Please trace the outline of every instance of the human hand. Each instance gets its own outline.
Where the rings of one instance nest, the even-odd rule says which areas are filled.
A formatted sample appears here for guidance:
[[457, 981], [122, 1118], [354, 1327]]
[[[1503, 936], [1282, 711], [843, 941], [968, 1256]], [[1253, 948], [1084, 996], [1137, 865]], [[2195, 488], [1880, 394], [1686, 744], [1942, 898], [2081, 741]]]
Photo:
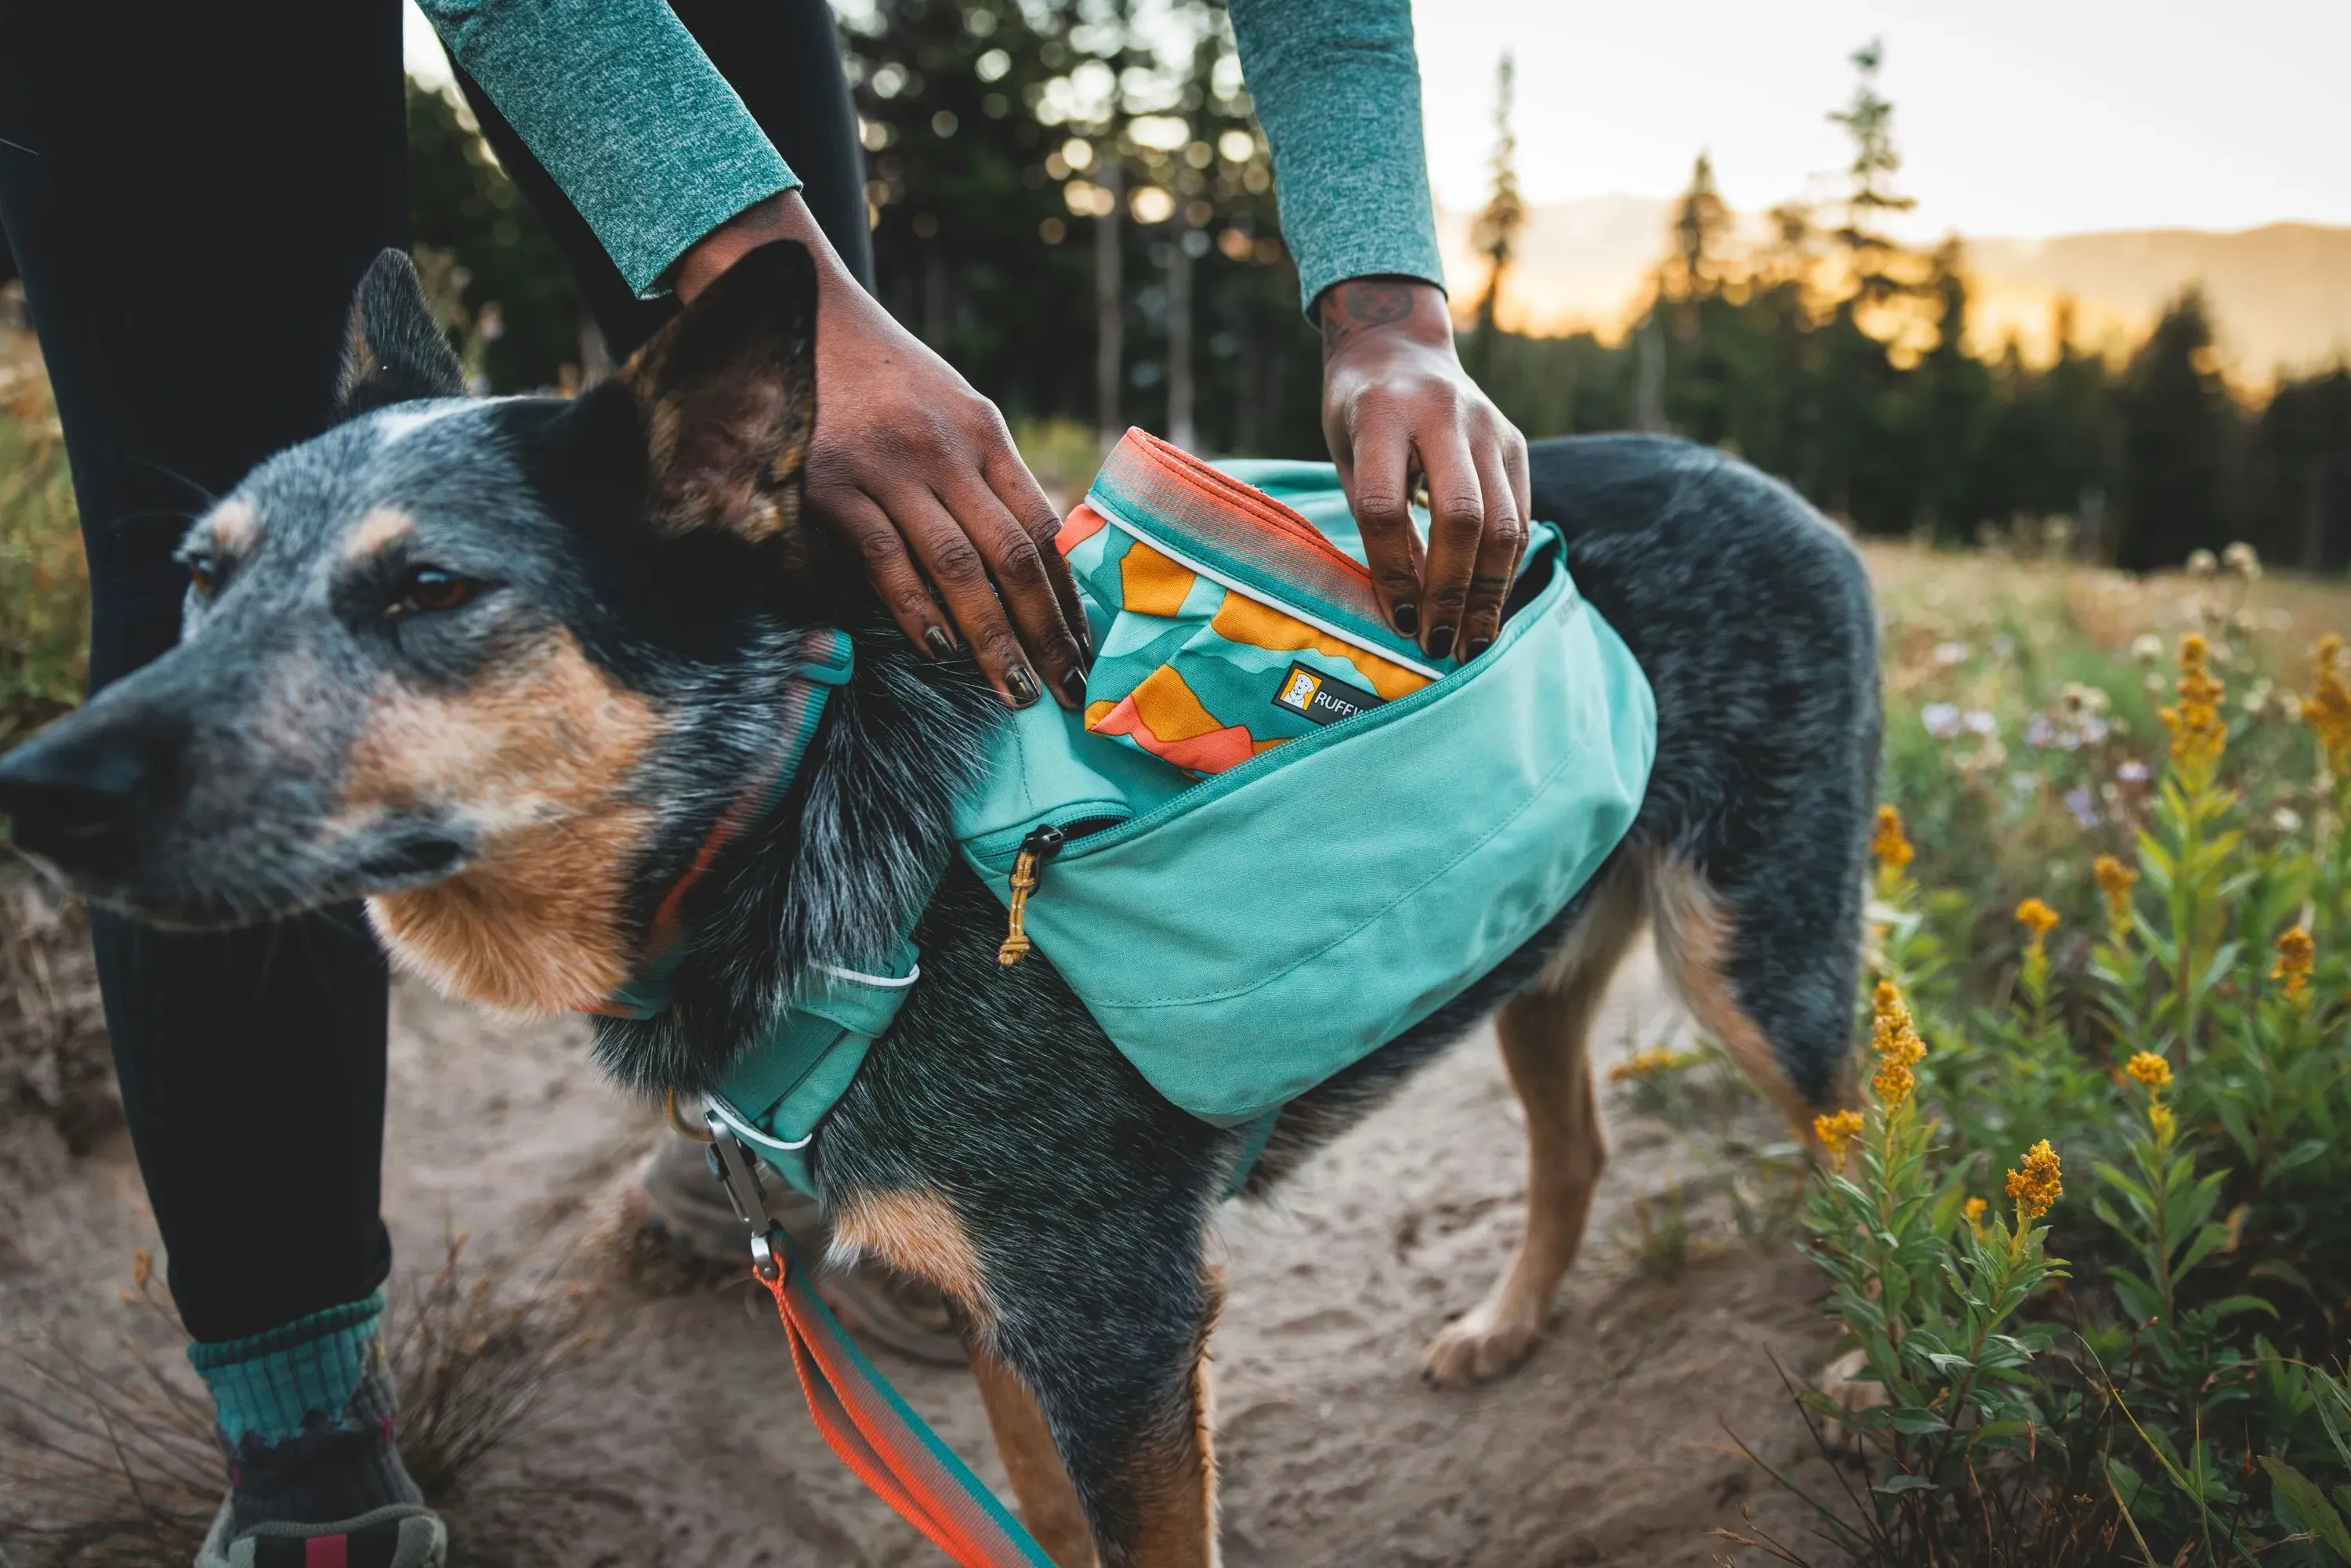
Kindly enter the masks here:
[[1090, 639], [1073, 580], [1054, 539], [1061, 519], [1016, 451], [1001, 414], [947, 363], [904, 329], [850, 276], [795, 190], [747, 209], [683, 256], [672, 277], [677, 294], [687, 302], [747, 251], [781, 237], [799, 241], [814, 256], [819, 281], [816, 427], [803, 473], [804, 496], [817, 519], [858, 554], [873, 586], [906, 635], [935, 659], [953, 655], [961, 639], [1008, 704], [1025, 708], [1048, 688], [1066, 708], [1082, 708]]
[[[1526, 441], [1461, 368], [1443, 294], [1426, 280], [1366, 277], [1335, 283], [1315, 301], [1324, 345], [1323, 430], [1362, 534], [1376, 594], [1397, 632], [1414, 637], [1433, 658], [1475, 658], [1498, 636], [1504, 604], [1527, 537], [1531, 484]], [[1408, 510], [1415, 475], [1425, 476], [1433, 521], [1426, 559]]]

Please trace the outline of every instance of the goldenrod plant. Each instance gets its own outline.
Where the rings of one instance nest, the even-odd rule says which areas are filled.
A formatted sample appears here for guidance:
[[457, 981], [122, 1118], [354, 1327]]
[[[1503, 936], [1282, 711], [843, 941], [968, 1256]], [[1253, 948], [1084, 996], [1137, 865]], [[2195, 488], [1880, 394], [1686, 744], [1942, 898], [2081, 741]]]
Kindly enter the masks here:
[[[1882, 810], [1873, 845], [1871, 1033], [1857, 1106], [1822, 1114], [1806, 1224], [1854, 1378], [1800, 1396], [1823, 1439], [1844, 1434], [1844, 1493], [1813, 1497], [1825, 1551], [1749, 1535], [1740, 1539], [1789, 1563], [2351, 1565], [2351, 694], [2337, 638], [2320, 643], [2306, 698], [2231, 702], [2222, 662], [2261, 691], [2250, 657], [2197, 629], [2170, 644], [2156, 759], [2109, 754], [2099, 821], [2038, 862], [2043, 885], [1988, 901], [1931, 886], [1918, 872], [2001, 859], [1990, 841], [1973, 858], [1948, 837], [1929, 855], [1896, 804]], [[2006, 925], [2005, 967], [1980, 963], [1973, 949]], [[1930, 804], [1940, 831], [1965, 817]]]

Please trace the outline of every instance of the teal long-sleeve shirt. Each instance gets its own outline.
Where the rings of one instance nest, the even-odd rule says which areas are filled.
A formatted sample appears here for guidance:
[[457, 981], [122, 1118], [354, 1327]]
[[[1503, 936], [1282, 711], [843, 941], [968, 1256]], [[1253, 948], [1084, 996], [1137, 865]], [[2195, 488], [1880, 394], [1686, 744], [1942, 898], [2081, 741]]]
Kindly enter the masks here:
[[[747, 206], [801, 183], [664, 0], [419, 0], [442, 37], [586, 219], [632, 287], [648, 297], [664, 291], [667, 271], [696, 241]], [[1409, 0], [1228, 0], [1244, 76], [1272, 151], [1284, 237], [1297, 263], [1307, 308], [1333, 281], [1375, 274], [1411, 276], [1442, 285], [1426, 177]]]

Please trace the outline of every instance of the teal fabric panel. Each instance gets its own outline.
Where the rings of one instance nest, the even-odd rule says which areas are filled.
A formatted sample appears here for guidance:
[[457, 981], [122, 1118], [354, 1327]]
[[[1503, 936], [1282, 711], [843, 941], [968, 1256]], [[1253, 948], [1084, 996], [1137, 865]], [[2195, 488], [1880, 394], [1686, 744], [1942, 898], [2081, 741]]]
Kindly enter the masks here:
[[822, 972], [797, 993], [762, 1040], [746, 1052], [725, 1081], [714, 1105], [750, 1147], [800, 1190], [813, 1194], [813, 1178], [806, 1158], [806, 1145], [834, 1104], [847, 1092], [873, 1041], [886, 1033], [919, 974], [914, 945], [902, 938], [885, 974], [865, 975], [835, 969]]
[[1123, 821], [1181, 795], [1191, 781], [1164, 763], [1084, 731], [1080, 724], [1053, 703], [1039, 703], [1011, 715], [1001, 729], [984, 780], [955, 804], [954, 833], [974, 854], [1002, 858], [1008, 868], [1023, 835], [1046, 821], [1057, 826], [1094, 820]]
[[1444, 287], [1423, 144], [1421, 92], [1409, 0], [1229, 0], [1228, 9], [1244, 79], [1273, 153], [1282, 235], [1297, 264], [1305, 309], [1331, 283], [1374, 274], [1407, 276]]
[[758, 201], [800, 184], [737, 96], [664, 0], [418, 0], [422, 9], [457, 59], [494, 102], [586, 220], [632, 289], [644, 298], [666, 292], [664, 276], [683, 253], [713, 230]]
[[[1574, 593], [1556, 533], [1543, 527], [1530, 566], [1551, 580], [1475, 666], [1205, 782], [1154, 812], [1064, 848], [1027, 904], [1027, 928], [1113, 1040], [1162, 1093], [1191, 1113], [1228, 1125], [1253, 1118], [1321, 1082], [1434, 1011], [1537, 931], [1591, 876], [1629, 827], [1642, 797], [1655, 746], [1654, 703], [1645, 677], [1615, 632]], [[1009, 856], [973, 857], [976, 866], [1008, 900]]]

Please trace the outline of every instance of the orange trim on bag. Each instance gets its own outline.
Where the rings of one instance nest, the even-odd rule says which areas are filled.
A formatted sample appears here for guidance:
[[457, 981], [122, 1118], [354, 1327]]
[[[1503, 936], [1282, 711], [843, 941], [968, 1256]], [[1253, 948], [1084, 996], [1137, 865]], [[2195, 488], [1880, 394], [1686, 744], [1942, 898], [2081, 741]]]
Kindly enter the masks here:
[[1186, 452], [1137, 427], [1130, 430], [1120, 446], [1219, 507], [1239, 512], [1308, 548], [1368, 587], [1373, 580], [1367, 568], [1338, 549], [1303, 516], [1261, 492], [1217, 470]]

